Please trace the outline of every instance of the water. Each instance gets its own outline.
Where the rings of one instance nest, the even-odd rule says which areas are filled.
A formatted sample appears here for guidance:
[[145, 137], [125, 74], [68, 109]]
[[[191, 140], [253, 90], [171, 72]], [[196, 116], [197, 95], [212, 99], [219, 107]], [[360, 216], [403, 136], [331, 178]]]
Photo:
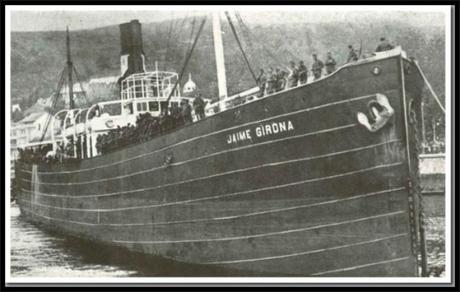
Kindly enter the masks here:
[[25, 221], [19, 216], [20, 212], [18, 207], [14, 206], [11, 209], [11, 275], [14, 277], [118, 277], [141, 276], [138, 271], [126, 268], [121, 265], [114, 265], [103, 259], [94, 258], [92, 253], [86, 252], [76, 241], [71, 242], [67, 239], [61, 236], [49, 234], [39, 229], [35, 226]]
[[14, 205], [10, 207], [11, 213], [11, 277], [169, 277], [174, 276], [178, 277], [199, 276], [242, 276], [233, 272], [214, 268], [210, 269], [200, 266], [177, 263], [160, 258], [141, 254], [135, 254], [122, 249], [111, 248], [98, 244], [44, 231], [36, 226], [25, 221], [20, 215], [19, 207]]
[[[134, 277], [157, 276], [212, 276], [209, 271], [197, 272], [196, 268], [182, 266], [159, 260], [153, 260], [144, 256], [137, 256], [119, 251], [110, 251], [105, 247], [99, 246], [58, 235], [48, 233], [25, 221], [20, 216], [20, 212], [18, 206], [11, 206], [11, 277]], [[426, 231], [428, 259], [428, 270], [431, 277], [443, 277], [445, 273], [445, 250], [444, 217], [432, 217], [426, 219]]]
[[425, 220], [426, 228], [426, 246], [427, 252], [428, 272], [430, 277], [445, 277], [445, 263], [446, 259], [445, 252], [445, 223], [444, 225], [445, 217], [429, 217]]

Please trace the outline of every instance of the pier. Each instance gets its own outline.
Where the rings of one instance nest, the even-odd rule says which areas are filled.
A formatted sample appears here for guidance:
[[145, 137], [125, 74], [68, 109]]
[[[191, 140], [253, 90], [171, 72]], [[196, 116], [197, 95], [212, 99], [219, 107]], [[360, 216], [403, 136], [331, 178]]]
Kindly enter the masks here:
[[420, 168], [421, 184], [423, 196], [424, 207], [427, 217], [434, 217], [445, 216], [445, 153], [437, 153], [435, 154], [424, 154], [420, 155]]

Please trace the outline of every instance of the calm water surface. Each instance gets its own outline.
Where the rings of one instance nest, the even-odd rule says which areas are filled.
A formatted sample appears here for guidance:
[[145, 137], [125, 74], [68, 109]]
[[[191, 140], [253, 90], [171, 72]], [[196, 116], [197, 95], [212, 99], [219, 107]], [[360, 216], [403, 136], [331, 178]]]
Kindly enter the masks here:
[[141, 276], [141, 272], [111, 263], [103, 258], [94, 257], [94, 251], [87, 251], [87, 247], [83, 248], [76, 241], [71, 242], [63, 237], [47, 233], [27, 222], [20, 217], [20, 209], [16, 206], [11, 206], [11, 276], [16, 277], [115, 277]]

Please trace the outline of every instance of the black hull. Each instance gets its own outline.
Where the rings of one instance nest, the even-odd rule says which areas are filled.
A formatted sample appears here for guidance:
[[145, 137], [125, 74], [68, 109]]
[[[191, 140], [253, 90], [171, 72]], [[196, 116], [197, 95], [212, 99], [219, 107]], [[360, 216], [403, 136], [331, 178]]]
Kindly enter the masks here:
[[[393, 57], [346, 66], [325, 79], [286, 91], [224, 112], [147, 142], [75, 164], [23, 166], [18, 172], [22, 189], [19, 201], [22, 213], [30, 220], [71, 235], [181, 262], [248, 272], [254, 275], [332, 276], [418, 276], [417, 254], [420, 237], [417, 227], [417, 211], [413, 206], [413, 194], [408, 186], [417, 162], [408, 122], [408, 104], [416, 105], [420, 102], [422, 82], [411, 63], [400, 56]], [[378, 94], [385, 95], [396, 112], [388, 125], [374, 134], [357, 122], [357, 112], [368, 112], [367, 105]], [[382, 70], [377, 76], [372, 72], [376, 66]], [[172, 163], [166, 163], [167, 157], [172, 157]]]

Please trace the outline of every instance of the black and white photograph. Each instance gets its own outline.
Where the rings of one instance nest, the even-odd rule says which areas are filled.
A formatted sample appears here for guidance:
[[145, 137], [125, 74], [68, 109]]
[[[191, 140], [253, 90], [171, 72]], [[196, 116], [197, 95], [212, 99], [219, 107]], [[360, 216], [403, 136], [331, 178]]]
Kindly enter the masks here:
[[122, 5], [24, 6], [6, 5], [5, 10], [5, 260], [5, 282], [14, 285], [33, 283], [128, 283], [132, 284], [179, 283], [385, 283], [446, 284], [452, 283], [452, 239], [451, 134], [453, 6], [445, 5], [352, 6], [284, 5]]

